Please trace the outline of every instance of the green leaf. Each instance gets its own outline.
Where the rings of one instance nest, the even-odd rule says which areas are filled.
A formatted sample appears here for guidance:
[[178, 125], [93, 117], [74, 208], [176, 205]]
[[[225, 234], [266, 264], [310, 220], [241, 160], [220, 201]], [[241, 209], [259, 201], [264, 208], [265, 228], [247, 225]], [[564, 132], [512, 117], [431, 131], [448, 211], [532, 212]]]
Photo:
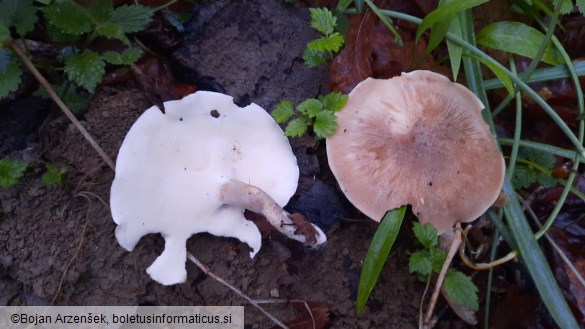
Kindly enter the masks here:
[[272, 117], [274, 118], [277, 123], [282, 123], [288, 120], [293, 116], [294, 110], [294, 105], [291, 101], [287, 100], [284, 100], [279, 103], [271, 113]]
[[323, 110], [323, 105], [319, 100], [315, 99], [307, 99], [301, 103], [297, 106], [297, 110], [303, 114], [308, 116], [310, 117], [314, 117]]
[[433, 272], [438, 273], [440, 272], [447, 256], [445, 252], [435, 247], [429, 249], [429, 260], [430, 260], [432, 264], [432, 268]]
[[541, 186], [545, 188], [549, 188], [553, 187], [557, 185], [557, 180], [553, 177], [543, 172], [539, 172], [537, 176], [537, 181]]
[[320, 139], [328, 137], [333, 134], [338, 126], [334, 112], [328, 111], [322, 111], [316, 115], [314, 124], [313, 129], [317, 138]]
[[303, 58], [304, 62], [309, 68], [313, 68], [317, 67], [326, 62], [327, 58], [327, 53], [323, 51], [317, 51], [313, 50], [308, 47], [306, 47], [303, 53]]
[[120, 25], [123, 32], [126, 33], [131, 33], [141, 31], [146, 25], [150, 23], [152, 16], [154, 12], [152, 9], [139, 5], [123, 5], [116, 8], [112, 16], [111, 22]]
[[[53, 88], [70, 110], [74, 113], [82, 113], [89, 108], [89, 95], [84, 92], [78, 92], [77, 87], [71, 84], [65, 82], [60, 85], [52, 85]], [[40, 88], [32, 94], [34, 96], [41, 97], [45, 99], [50, 99], [50, 97], [44, 88]], [[65, 93], [65, 87], [68, 87], [67, 91]]]
[[21, 161], [5, 158], [0, 159], [0, 187], [9, 187], [17, 183], [18, 179], [23, 176], [24, 172], [27, 168], [27, 164]]
[[585, 13], [585, 0], [576, 0], [576, 4], [578, 7], [580, 13], [583, 14]]
[[449, 20], [454, 16], [463, 11], [474, 7], [484, 3], [489, 0], [458, 0], [456, 1], [450, 2], [436, 9], [428, 14], [422, 21], [417, 30], [416, 35], [416, 39], [417, 43], [422, 34], [432, 26], [437, 23], [447, 20]]
[[81, 39], [81, 35], [77, 34], [70, 34], [63, 31], [49, 22], [47, 22], [46, 27], [46, 31], [49, 39], [54, 42], [60, 43], [71, 44], [75, 43]]
[[98, 24], [108, 22], [112, 18], [114, 9], [113, 10], [113, 5], [112, 0], [93, 0], [90, 9], [90, 14], [94, 22]]
[[66, 2], [55, 2], [43, 8], [44, 15], [48, 22], [63, 32], [68, 34], [79, 35], [92, 31], [91, 21], [92, 22], [90, 13], [87, 9], [72, 1]]
[[515, 169], [511, 181], [515, 189], [520, 189], [527, 188], [537, 181], [537, 175], [534, 170], [526, 166], [518, 164]]
[[124, 33], [122, 28], [119, 24], [108, 22], [96, 26], [95, 31], [97, 35], [102, 36], [108, 38], [120, 40], [126, 44], [126, 45], [130, 45], [130, 41]]
[[[489, 25], [477, 33], [477, 43], [483, 46], [531, 58], [534, 58], [545, 38], [544, 34], [537, 30], [523, 23], [517, 22], [502, 21], [495, 23]], [[554, 65], [559, 64], [563, 62], [558, 52], [549, 43], [542, 57], [543, 62]]]
[[431, 224], [429, 223], [422, 224], [418, 222], [413, 222], [413, 232], [418, 241], [427, 249], [436, 246], [438, 243], [437, 229]]
[[510, 95], [514, 95], [514, 86], [510, 77], [500, 68], [493, 63], [482, 58], [471, 54], [465, 54], [467, 56], [474, 59], [488, 67], [500, 81], [504, 86]]
[[0, 20], [0, 49], [2, 48], [4, 41], [6, 41], [10, 36], [10, 31], [4, 23], [4, 21], [2, 20]]
[[107, 62], [114, 65], [130, 65], [136, 62], [142, 55], [142, 50], [138, 48], [128, 48], [121, 52], [112, 51], [108, 51], [102, 54], [102, 58]]
[[325, 8], [310, 8], [311, 24], [312, 27], [326, 35], [333, 33], [336, 23], [336, 17], [333, 16], [332, 12]]
[[34, 26], [38, 19], [36, 14], [37, 10], [33, 3], [33, 0], [2, 0], [0, 3], [0, 19], [7, 25], [4, 27], [14, 27], [17, 33], [22, 36], [31, 31], [34, 30]]
[[520, 147], [518, 153], [518, 157], [526, 159], [531, 161], [547, 169], [552, 169], [556, 163], [556, 159], [553, 154], [526, 147]]
[[[5, 97], [17, 89], [21, 82], [22, 70], [17, 62], [11, 60], [0, 64], [0, 99]], [[4, 49], [0, 49], [0, 53], [9, 52]]]
[[342, 93], [336, 92], [331, 92], [330, 94], [324, 95], [319, 96], [318, 100], [319, 99], [323, 105], [323, 109], [331, 111], [336, 112], [342, 109], [346, 104], [348, 99], [348, 95]]
[[302, 118], [297, 118], [292, 120], [288, 123], [288, 124], [284, 132], [284, 135], [290, 137], [299, 137], [306, 133], [308, 127], [308, 123]]
[[83, 87], [89, 91], [94, 92], [95, 88], [102, 78], [105, 73], [105, 63], [101, 57], [96, 53], [90, 50], [86, 50], [82, 53], [75, 53], [65, 60], [65, 72], [70, 80], [78, 85]]
[[[555, 7], [557, 6], [560, 1], [561, 4], [560, 11], [560, 14], [565, 15], [571, 13], [573, 10], [573, 4], [572, 0], [553, 0], [553, 3]], [[582, 8], [582, 6], [579, 7]], [[583, 4], [582, 2], [581, 5]]]
[[432, 261], [431, 263], [429, 252], [426, 250], [420, 250], [415, 252], [410, 256], [408, 265], [410, 273], [416, 273], [420, 274], [424, 276], [431, 274], [433, 270]]
[[447, 273], [444, 280], [443, 287], [446, 293], [451, 300], [458, 304], [466, 306], [476, 312], [479, 308], [479, 303], [477, 293], [478, 289], [469, 277], [458, 271], [450, 269]]
[[406, 206], [391, 210], [386, 213], [379, 226], [373, 238], [369, 248], [363, 265], [358, 288], [358, 293], [356, 311], [358, 315], [362, 312], [377, 280], [388, 257], [391, 249], [396, 239], [405, 215], [406, 210]]
[[[456, 82], [457, 80], [460, 67], [462, 59], [463, 48], [457, 45], [451, 41], [447, 39], [447, 45], [449, 57], [453, 75], [453, 81]], [[448, 32], [460, 38], [462, 37], [461, 25], [458, 17], [454, 17], [450, 22]]]
[[329, 51], [338, 52], [345, 41], [343, 37], [339, 32], [335, 32], [330, 35], [321, 37], [312, 41], [308, 43], [307, 48], [316, 51]]
[[66, 168], [59, 168], [55, 165], [51, 163], [46, 163], [46, 165], [47, 171], [43, 174], [41, 178], [43, 182], [47, 185], [54, 185], [62, 183], [63, 177], [67, 170]]

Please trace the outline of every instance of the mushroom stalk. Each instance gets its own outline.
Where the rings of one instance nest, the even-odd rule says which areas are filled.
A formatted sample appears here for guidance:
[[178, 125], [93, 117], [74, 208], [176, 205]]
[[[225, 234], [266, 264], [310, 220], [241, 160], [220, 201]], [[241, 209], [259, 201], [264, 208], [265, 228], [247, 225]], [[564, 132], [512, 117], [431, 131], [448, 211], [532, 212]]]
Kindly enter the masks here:
[[222, 185], [220, 192], [220, 197], [223, 203], [228, 205], [239, 206], [254, 212], [264, 215], [270, 224], [275, 227], [278, 231], [290, 238], [298, 241], [312, 247], [318, 246], [326, 241], [326, 237], [323, 231], [318, 227], [313, 224], [309, 223], [301, 216], [297, 214], [290, 214], [281, 208], [268, 194], [258, 187], [244, 183], [238, 180], [233, 179]]

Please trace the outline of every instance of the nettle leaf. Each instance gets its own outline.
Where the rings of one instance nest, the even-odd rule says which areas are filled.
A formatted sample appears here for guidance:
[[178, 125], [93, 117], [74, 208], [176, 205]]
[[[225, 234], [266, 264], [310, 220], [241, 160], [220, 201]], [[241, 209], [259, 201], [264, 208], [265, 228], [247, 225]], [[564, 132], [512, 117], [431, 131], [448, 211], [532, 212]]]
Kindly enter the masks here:
[[271, 113], [272, 117], [274, 118], [277, 123], [282, 123], [288, 120], [293, 116], [294, 110], [294, 105], [291, 101], [287, 100], [284, 100], [279, 103]]
[[150, 8], [139, 5], [123, 5], [115, 9], [112, 16], [111, 22], [120, 25], [123, 32], [126, 33], [130, 33], [137, 32], [143, 29], [146, 25], [150, 23], [154, 11]]
[[415, 252], [410, 256], [409, 261], [409, 273], [416, 273], [425, 276], [431, 273], [433, 269], [431, 261], [429, 258], [429, 254], [427, 250], [420, 250]]
[[290, 137], [299, 137], [305, 134], [307, 130], [308, 126], [308, 124], [305, 119], [301, 118], [297, 118], [292, 120], [288, 123], [288, 124], [284, 132], [284, 135]]
[[326, 8], [310, 8], [311, 24], [312, 27], [326, 35], [331, 34], [334, 30], [336, 23], [336, 17]]
[[323, 110], [323, 105], [319, 100], [315, 99], [307, 99], [301, 103], [297, 106], [297, 110], [303, 114], [304, 114], [310, 117], [314, 117]]
[[326, 62], [327, 58], [327, 53], [323, 51], [319, 51], [313, 50], [308, 47], [306, 47], [303, 53], [303, 58], [304, 62], [309, 68], [313, 68], [317, 67]]
[[0, 187], [9, 187], [17, 183], [18, 179], [22, 177], [27, 167], [27, 164], [21, 161], [5, 158], [0, 159]]
[[89, 8], [91, 16], [94, 22], [98, 24], [108, 22], [112, 18], [114, 10], [112, 0], [93, 0], [90, 8]]
[[102, 58], [107, 62], [114, 65], [130, 65], [136, 62], [140, 58], [142, 54], [142, 50], [138, 48], [128, 48], [121, 52], [112, 51], [108, 51], [102, 54]]
[[37, 10], [33, 3], [33, 0], [4, 0], [0, 2], [0, 19], [7, 25], [4, 27], [9, 27], [13, 26], [18, 34], [22, 36], [31, 31], [34, 30], [34, 26], [38, 19], [36, 14]]
[[95, 27], [95, 32], [99, 35], [107, 38], [116, 39], [123, 41], [127, 45], [131, 45], [129, 40], [124, 33], [122, 28], [119, 24], [109, 22], [103, 23]]
[[429, 259], [432, 265], [432, 271], [436, 273], [440, 272], [441, 269], [445, 261], [447, 254], [443, 251], [435, 247], [429, 249]]
[[[507, 52], [524, 56], [533, 59], [537, 54], [542, 43], [545, 39], [544, 34], [536, 29], [525, 24], [518, 22], [503, 21], [491, 24], [481, 30], [477, 34], [477, 43], [483, 46]], [[546, 63], [553, 65], [562, 64], [563, 61], [559, 53], [553, 48], [550, 42], [546, 48], [541, 60]]]
[[44, 15], [48, 22], [48, 23], [53, 25], [60, 30], [68, 34], [80, 35], [91, 31], [92, 29], [90, 12], [85, 8], [75, 2], [69, 1], [71, 2], [55, 2], [43, 8]]
[[314, 124], [313, 129], [317, 138], [324, 138], [328, 137], [333, 134], [338, 126], [335, 114], [331, 111], [322, 111], [316, 115]]
[[46, 163], [46, 165], [47, 171], [43, 174], [41, 178], [43, 182], [47, 185], [54, 185], [62, 183], [63, 177], [67, 170], [65, 167], [61, 168], [59, 168], [55, 165], [51, 163]]
[[[573, 1], [571, 0], [553, 0], [553, 4], [555, 8], [557, 6], [559, 2], [561, 3], [560, 12], [560, 14], [564, 15], [567, 14], [571, 13], [573, 10]], [[582, 7], [583, 9], [583, 3], [580, 4], [580, 11]], [[581, 2], [583, 2], [582, 0], [581, 0]], [[577, 0], [578, 1], [579, 3], [579, 0]]]
[[[17, 62], [11, 60], [4, 63], [4, 58], [0, 62], [0, 99], [7, 96], [12, 92], [17, 90], [21, 82], [22, 70]], [[9, 52], [6, 50], [1, 48], [0, 53]]]
[[331, 92], [330, 94], [324, 95], [319, 96], [319, 99], [323, 105], [324, 109], [336, 112], [342, 109], [346, 104], [348, 99], [348, 95], [342, 93], [336, 92]]
[[81, 36], [82, 35], [66, 33], [59, 28], [55, 26], [48, 21], [46, 25], [46, 30], [48, 37], [50, 40], [58, 43], [73, 44], [80, 40]]
[[65, 62], [65, 72], [69, 79], [78, 85], [83, 87], [89, 91], [93, 92], [105, 73], [105, 62], [98, 54], [90, 50], [86, 50], [82, 53], [77, 53], [70, 56]]
[[515, 189], [527, 188], [537, 181], [537, 175], [534, 170], [526, 166], [522, 165], [517, 165], [515, 169], [512, 177], [511, 182]]
[[450, 269], [447, 273], [443, 284], [443, 288], [451, 300], [458, 304], [466, 306], [476, 312], [479, 308], [479, 303], [477, 293], [478, 289], [472, 281], [471, 278], [458, 271]]
[[426, 248], [430, 248], [436, 246], [438, 242], [437, 230], [432, 224], [428, 223], [422, 224], [418, 222], [413, 222], [413, 232], [418, 241]]
[[336, 32], [330, 35], [321, 37], [312, 41], [308, 43], [307, 48], [316, 51], [329, 51], [338, 52], [345, 41], [343, 37], [340, 33]]
[[579, 12], [583, 13], [581, 14], [585, 13], [585, 0], [576, 0], [576, 5], [578, 6]]

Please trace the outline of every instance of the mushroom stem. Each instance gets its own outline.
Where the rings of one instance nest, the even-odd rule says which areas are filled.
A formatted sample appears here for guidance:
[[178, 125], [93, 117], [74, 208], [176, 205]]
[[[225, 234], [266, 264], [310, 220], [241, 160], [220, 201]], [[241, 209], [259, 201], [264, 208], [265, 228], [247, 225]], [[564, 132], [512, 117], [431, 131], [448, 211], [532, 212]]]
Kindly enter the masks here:
[[223, 203], [229, 205], [240, 206], [251, 211], [264, 215], [270, 224], [275, 227], [278, 231], [290, 238], [298, 241], [312, 247], [318, 246], [326, 241], [326, 237], [323, 231], [313, 224], [306, 222], [302, 216], [295, 214], [291, 215], [280, 207], [268, 194], [258, 187], [233, 179], [221, 186], [221, 199]]

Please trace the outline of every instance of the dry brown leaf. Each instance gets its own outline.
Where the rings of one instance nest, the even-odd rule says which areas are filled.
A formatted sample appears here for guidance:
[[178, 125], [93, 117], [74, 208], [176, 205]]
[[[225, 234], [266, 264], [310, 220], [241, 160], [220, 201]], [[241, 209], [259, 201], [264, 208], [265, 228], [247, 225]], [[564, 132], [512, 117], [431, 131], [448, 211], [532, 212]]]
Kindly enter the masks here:
[[[328, 328], [332, 323], [330, 316], [331, 308], [328, 304], [317, 302], [307, 302], [306, 304], [302, 303], [297, 303], [293, 304], [296, 309], [304, 314], [295, 319], [284, 323], [291, 329], [321, 329]], [[305, 306], [307, 305], [311, 313], [310, 315]], [[273, 329], [280, 328], [278, 327], [273, 327]]]

